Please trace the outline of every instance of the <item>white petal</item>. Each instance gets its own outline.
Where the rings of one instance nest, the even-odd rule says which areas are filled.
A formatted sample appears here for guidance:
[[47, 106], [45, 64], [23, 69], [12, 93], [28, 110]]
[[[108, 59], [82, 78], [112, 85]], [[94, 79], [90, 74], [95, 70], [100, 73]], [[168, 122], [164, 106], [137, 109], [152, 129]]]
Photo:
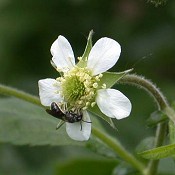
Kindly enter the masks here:
[[102, 73], [106, 71], [115, 65], [119, 57], [121, 52], [121, 48], [119, 44], [119, 43], [112, 39], [104, 37], [104, 38], [99, 39], [94, 45], [91, 50], [88, 58], [87, 67], [91, 70], [93, 75], [98, 75], [96, 74]]
[[75, 60], [73, 51], [71, 46], [68, 40], [64, 37], [60, 35], [54, 42], [51, 47], [51, 53], [53, 57], [52, 56], [52, 61], [55, 63], [56, 67], [62, 71], [63, 71], [68, 68], [69, 69], [73, 68], [73, 67], [75, 64]]
[[97, 95], [96, 100], [98, 106], [103, 113], [107, 116], [112, 118], [121, 119], [129, 116], [132, 108], [130, 100], [123, 94], [119, 91], [114, 89], [101, 89], [97, 91]]
[[43, 79], [38, 81], [39, 90], [39, 94], [41, 102], [42, 105], [46, 106], [50, 106], [52, 102], [60, 102], [62, 99], [58, 93], [57, 93], [60, 88], [59, 83], [54, 79], [46, 78], [48, 79]]
[[80, 141], [84, 141], [89, 139], [91, 132], [91, 123], [87, 123], [92, 121], [90, 119], [90, 118], [87, 112], [88, 111], [83, 111], [83, 121], [74, 123], [70, 123], [66, 122], [66, 129], [67, 133], [69, 136], [70, 137], [75, 140]]

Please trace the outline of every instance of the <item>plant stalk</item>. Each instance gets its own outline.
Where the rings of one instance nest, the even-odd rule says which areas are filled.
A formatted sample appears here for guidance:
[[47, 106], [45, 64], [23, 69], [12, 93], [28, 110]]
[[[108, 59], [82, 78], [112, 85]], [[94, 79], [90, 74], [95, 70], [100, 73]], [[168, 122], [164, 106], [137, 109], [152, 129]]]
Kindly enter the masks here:
[[20, 90], [10, 87], [3, 85], [0, 84], [0, 94], [4, 95], [11, 96], [24, 100], [39, 106], [42, 106], [38, 97], [35, 96]]
[[124, 160], [130, 164], [142, 173], [142, 175], [148, 175], [145, 172], [145, 165], [143, 164], [138, 160], [124, 148], [118, 140], [114, 139], [108, 135], [103, 132], [102, 132], [94, 127], [92, 129], [92, 133], [104, 143], [108, 146], [118, 155]]
[[[145, 166], [132, 155], [124, 149], [122, 145], [116, 140], [113, 139], [108, 135], [102, 132], [94, 127], [93, 126], [92, 132], [95, 136], [101, 140], [112, 149], [122, 158], [127, 162], [129, 163], [138, 170], [143, 174], [141, 175], [146, 175], [143, 171], [145, 168]], [[22, 91], [18, 90], [14, 88], [9, 87], [2, 85], [0, 85], [0, 94], [11, 96], [13, 96], [15, 97], [26, 101], [39, 106], [42, 106], [40, 102], [39, 98], [33, 95], [31, 95]]]
[[[133, 85], [139, 88], [141, 88], [143, 89], [151, 95], [154, 99], [157, 105], [158, 110], [160, 110], [166, 114], [174, 123], [175, 121], [175, 113], [173, 109], [171, 108], [170, 107], [165, 97], [164, 96], [156, 86], [150, 81], [146, 79], [142, 76], [139, 76], [134, 74], [130, 74], [123, 77], [123, 78], [119, 80], [119, 83]], [[162, 145], [164, 141], [167, 125], [167, 123], [166, 122], [158, 124], [156, 131], [155, 139], [154, 143], [154, 147], [157, 147], [162, 146]], [[159, 162], [159, 160], [150, 160], [147, 167], [146, 172], [146, 174], [151, 175], [156, 175]]]

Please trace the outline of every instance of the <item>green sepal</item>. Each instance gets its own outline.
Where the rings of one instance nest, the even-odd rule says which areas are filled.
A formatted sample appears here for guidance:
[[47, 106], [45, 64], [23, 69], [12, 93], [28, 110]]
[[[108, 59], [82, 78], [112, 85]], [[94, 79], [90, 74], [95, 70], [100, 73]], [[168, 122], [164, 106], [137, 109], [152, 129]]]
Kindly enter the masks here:
[[[110, 88], [111, 87], [124, 76], [133, 70], [134, 69], [129, 69], [131, 70], [127, 70], [122, 72], [107, 72], [103, 73], [103, 77], [101, 78], [99, 84], [98, 82], [99, 88], [104, 84], [106, 84], [106, 88]], [[89, 106], [88, 111], [100, 117], [108, 123], [109, 123], [112, 128], [116, 129], [116, 128], [111, 118], [110, 118], [101, 112], [97, 105], [93, 106], [95, 107], [90, 107]]]
[[94, 32], [92, 31], [94, 30], [91, 30], [88, 37], [86, 47], [84, 52], [81, 58], [81, 59], [77, 64], [78, 67], [86, 67], [87, 63], [87, 60], [90, 52], [92, 48], [92, 36]]
[[122, 72], [107, 72], [103, 73], [102, 79], [101, 77], [99, 84], [98, 82], [99, 87], [100, 87], [104, 84], [106, 84], [106, 88], [110, 88], [115, 84], [124, 76], [133, 70], [134, 69], [130, 69]]
[[82, 60], [86, 61], [84, 60], [86, 60], [86, 57], [87, 59], [92, 48], [92, 36], [94, 32], [93, 31], [92, 29], [89, 33], [89, 35], [87, 40], [87, 44], [84, 52], [82, 56]]
[[148, 118], [146, 122], [147, 122], [147, 126], [151, 127], [155, 126], [159, 123], [164, 121], [168, 119], [166, 115], [161, 111], [156, 111], [152, 113], [151, 114], [149, 118]]
[[108, 117], [101, 112], [97, 105], [93, 106], [95, 107], [90, 107], [89, 106], [88, 111], [97, 116], [98, 116], [104, 120], [109, 124], [110, 124], [111, 127], [115, 129], [116, 129], [116, 128], [111, 118]]
[[160, 159], [168, 157], [173, 157], [171, 156], [175, 155], [175, 144], [171, 144], [169, 145], [163, 146], [155, 148], [150, 150], [144, 151], [140, 153], [138, 153], [140, 156], [146, 159]]

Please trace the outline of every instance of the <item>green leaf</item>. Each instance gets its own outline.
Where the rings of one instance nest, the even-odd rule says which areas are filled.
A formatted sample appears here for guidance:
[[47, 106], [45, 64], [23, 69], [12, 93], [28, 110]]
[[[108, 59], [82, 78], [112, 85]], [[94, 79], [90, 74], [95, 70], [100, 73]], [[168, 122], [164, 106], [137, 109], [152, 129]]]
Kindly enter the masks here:
[[161, 159], [167, 157], [169, 157], [175, 155], [175, 144], [173, 144], [169, 145], [163, 146], [149, 150], [139, 153], [139, 155], [146, 159]]
[[27, 145], [25, 144], [34, 145], [68, 145], [72, 144], [77, 145], [81, 145], [84, 143], [75, 141], [69, 138], [65, 130], [65, 126], [63, 126], [58, 130], [56, 130], [56, 127], [59, 121], [46, 113], [45, 111], [46, 110], [41, 107], [36, 106], [27, 102], [18, 99], [8, 98], [7, 98], [0, 99], [0, 142], [9, 142], [13, 144], [20, 145]]
[[136, 150], [137, 152], [141, 152], [149, 149], [152, 149], [154, 145], [154, 142], [155, 138], [153, 137], [148, 137], [144, 139], [138, 144], [137, 148], [136, 146]]
[[97, 105], [93, 106], [95, 107], [90, 107], [89, 106], [88, 111], [97, 116], [98, 116], [104, 120], [108, 123], [111, 124], [109, 125], [115, 129], [116, 129], [116, 128], [111, 118], [108, 117], [101, 112]]
[[166, 115], [161, 111], [157, 111], [153, 112], [147, 120], [147, 125], [150, 127], [156, 126], [157, 124], [166, 120], [167, 119], [168, 119]]
[[86, 143], [86, 147], [97, 154], [101, 155], [105, 157], [111, 158], [115, 158], [116, 159], [118, 157], [115, 152], [111, 149], [105, 144], [100, 140], [98, 138], [91, 136], [91, 139]]
[[136, 170], [131, 167], [127, 164], [123, 162], [124, 163], [119, 164], [114, 170], [112, 174], [113, 175], [138, 175]]
[[106, 84], [106, 88], [110, 88], [111, 87], [115, 84], [116, 84], [117, 81], [127, 74], [133, 70], [134, 69], [129, 69], [131, 70], [127, 70], [122, 72], [107, 72], [103, 73], [103, 77], [100, 79], [99, 86], [100, 87], [104, 84]]
[[59, 163], [56, 169], [56, 174], [54, 175], [81, 175], [79, 174], [87, 175], [91, 174], [92, 175], [96, 175], [100, 174], [101, 175], [107, 175], [112, 174], [113, 168], [119, 163], [116, 161], [112, 160], [108, 160], [100, 158], [101, 159], [85, 158], [81, 158], [77, 159], [74, 159], [66, 162], [64, 161]]

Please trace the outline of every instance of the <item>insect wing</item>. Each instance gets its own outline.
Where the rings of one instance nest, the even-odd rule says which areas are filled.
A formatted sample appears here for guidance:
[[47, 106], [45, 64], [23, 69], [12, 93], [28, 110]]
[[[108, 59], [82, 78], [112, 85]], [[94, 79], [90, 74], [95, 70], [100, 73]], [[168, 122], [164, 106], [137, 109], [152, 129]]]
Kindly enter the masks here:
[[50, 109], [46, 109], [46, 112], [54, 117], [59, 119], [63, 119], [65, 115], [60, 109], [56, 103], [54, 101], [51, 105], [51, 111]]

